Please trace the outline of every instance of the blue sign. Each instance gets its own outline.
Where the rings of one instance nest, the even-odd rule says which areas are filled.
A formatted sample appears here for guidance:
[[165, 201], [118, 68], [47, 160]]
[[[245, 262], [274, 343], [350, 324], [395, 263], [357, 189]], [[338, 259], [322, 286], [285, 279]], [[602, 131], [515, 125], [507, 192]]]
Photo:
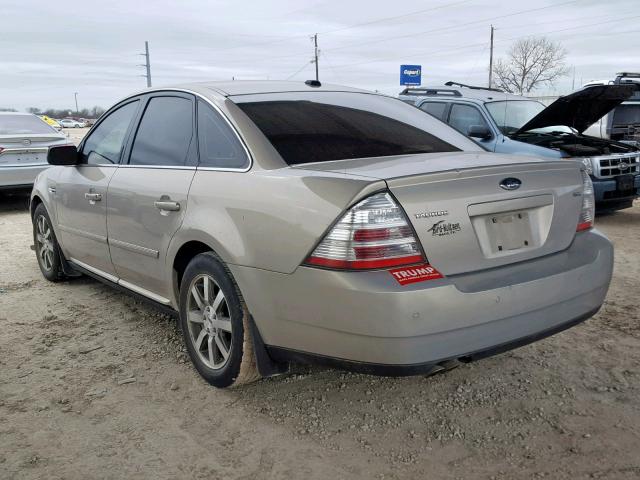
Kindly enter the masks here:
[[421, 85], [421, 65], [400, 65], [400, 85], [415, 86]]

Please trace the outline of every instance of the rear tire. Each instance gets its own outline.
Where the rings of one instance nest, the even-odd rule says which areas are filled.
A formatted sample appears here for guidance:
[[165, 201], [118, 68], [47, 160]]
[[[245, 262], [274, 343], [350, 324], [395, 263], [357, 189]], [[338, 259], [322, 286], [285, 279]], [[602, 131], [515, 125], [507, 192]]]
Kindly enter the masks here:
[[53, 230], [51, 221], [45, 206], [41, 203], [36, 208], [33, 215], [33, 235], [35, 248], [38, 264], [43, 275], [48, 280], [54, 282], [61, 280], [65, 278], [61, 263], [59, 244]]
[[257, 368], [249, 322], [249, 313], [237, 286], [225, 266], [213, 252], [207, 252], [194, 257], [188, 265], [182, 278], [179, 302], [180, 324], [188, 353], [196, 369], [207, 382], [216, 387], [222, 388], [249, 383], [260, 378]]

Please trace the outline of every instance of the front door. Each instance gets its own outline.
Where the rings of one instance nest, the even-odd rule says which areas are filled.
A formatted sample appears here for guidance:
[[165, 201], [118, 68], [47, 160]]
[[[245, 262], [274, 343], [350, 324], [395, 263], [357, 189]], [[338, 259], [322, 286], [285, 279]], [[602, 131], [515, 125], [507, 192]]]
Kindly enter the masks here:
[[163, 303], [168, 303], [170, 279], [165, 262], [169, 242], [180, 226], [187, 206], [187, 198], [197, 161], [197, 151], [195, 131], [195, 109], [193, 96], [174, 92], [161, 93], [149, 96], [131, 147], [129, 158], [116, 172], [110, 182], [107, 198], [108, 205], [107, 224], [111, 257], [118, 277], [122, 285]]
[[62, 168], [57, 181], [55, 194], [58, 218], [58, 225], [62, 238], [61, 244], [66, 257], [84, 267], [104, 275], [113, 281], [115, 272], [110, 258], [106, 225], [107, 195], [107, 187], [118, 167], [128, 131], [139, 105], [139, 101], [134, 100], [115, 109], [104, 117], [83, 143], [81, 150], [81, 163], [77, 166]]
[[[492, 131], [487, 121], [481, 112], [476, 106], [459, 103], [453, 103], [450, 110], [448, 124], [464, 135], [468, 135], [470, 126], [482, 126], [490, 132]], [[471, 138], [475, 141], [486, 148], [490, 151], [494, 151], [496, 144], [496, 135], [492, 134], [489, 138]]]

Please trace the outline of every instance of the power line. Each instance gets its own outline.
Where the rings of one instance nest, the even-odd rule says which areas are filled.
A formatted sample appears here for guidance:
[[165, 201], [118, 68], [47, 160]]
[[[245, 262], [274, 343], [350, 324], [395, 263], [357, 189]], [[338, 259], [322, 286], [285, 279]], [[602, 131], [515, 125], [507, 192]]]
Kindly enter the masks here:
[[357, 28], [374, 24], [402, 18], [409, 17], [424, 13], [441, 9], [446, 8], [457, 6], [464, 3], [467, 3], [472, 0], [461, 0], [463, 1], [454, 2], [426, 9], [419, 10], [400, 15], [387, 17], [371, 21], [361, 23], [322, 32], [322, 34], [329, 34], [349, 29]]
[[304, 63], [303, 66], [292, 74], [285, 78], [287, 79], [284, 80], [290, 80], [306, 68], [311, 62], [308, 62], [308, 61]]
[[491, 17], [480, 20], [474, 21], [418, 32], [396, 36], [387, 37], [372, 41], [325, 49], [331, 51], [339, 50], [361, 46], [366, 46], [374, 44], [386, 42], [392, 40], [406, 38], [413, 38], [419, 35], [424, 35], [471, 25], [479, 24], [494, 20], [510, 17], [542, 10], [554, 7], [555, 8], [580, 1], [578, 0], [572, 0], [559, 4], [518, 11], [508, 14]]
[[[416, 15], [444, 8], [453, 7], [470, 1], [472, 0], [462, 0], [438, 6], [411, 12], [405, 14], [381, 18], [375, 20], [324, 31], [319, 33], [323, 35], [330, 34], [337, 32], [383, 22]], [[213, 49], [209, 51], [225, 51], [243, 48], [247, 48], [257, 46], [269, 45], [286, 42], [295, 39], [300, 39], [308, 36], [307, 35], [301, 34], [280, 38], [282, 39], [266, 42], [238, 45], [223, 48]]]
[[[372, 63], [376, 63], [381, 61], [394, 60], [401, 56], [403, 57], [417, 55], [430, 55], [453, 52], [458, 50], [486, 45], [486, 42], [478, 42], [480, 43], [469, 44], [447, 49], [431, 51], [404, 52], [400, 55], [397, 54], [391, 57], [387, 57], [352, 63], [339, 65], [338, 65], [333, 68], [343, 68]], [[598, 26], [609, 23], [618, 22], [622, 20], [631, 20], [640, 17], [640, 15], [630, 17], [626, 17], [623, 19], [614, 19], [607, 21], [575, 26], [571, 27], [532, 34], [522, 35], [498, 40], [494, 43], [500, 43], [530, 37], [534, 35], [544, 35], [593, 26]]]

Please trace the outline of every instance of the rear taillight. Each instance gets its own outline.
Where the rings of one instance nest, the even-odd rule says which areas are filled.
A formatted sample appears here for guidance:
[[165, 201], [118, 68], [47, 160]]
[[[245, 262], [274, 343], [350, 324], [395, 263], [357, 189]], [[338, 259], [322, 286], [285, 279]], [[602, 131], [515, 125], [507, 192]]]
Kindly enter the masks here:
[[582, 200], [582, 206], [576, 231], [582, 231], [587, 230], [593, 227], [595, 212], [595, 205], [593, 185], [590, 177], [583, 169], [581, 172], [583, 181]]
[[339, 269], [377, 269], [424, 262], [425, 258], [403, 211], [388, 192], [382, 192], [368, 197], [349, 209], [325, 236], [305, 262], [310, 265]]

